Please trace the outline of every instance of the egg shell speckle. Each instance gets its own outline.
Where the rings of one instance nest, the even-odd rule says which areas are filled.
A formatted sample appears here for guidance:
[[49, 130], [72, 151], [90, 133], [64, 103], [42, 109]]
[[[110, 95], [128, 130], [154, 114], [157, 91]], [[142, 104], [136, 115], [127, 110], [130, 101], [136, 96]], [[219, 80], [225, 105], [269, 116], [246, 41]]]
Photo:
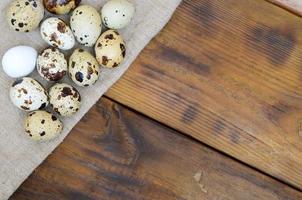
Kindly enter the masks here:
[[45, 108], [48, 104], [48, 96], [46, 91], [40, 83], [33, 79], [28, 77], [25, 77], [16, 81], [15, 81], [11, 87], [10, 92], [10, 98], [13, 104], [22, 110], [27, 111], [32, 111]]
[[69, 26], [67, 26], [65, 22], [62, 20], [58, 18], [54, 17], [51, 17], [47, 19], [42, 23], [40, 32], [43, 39], [46, 42], [50, 45], [54, 47], [56, 47], [63, 50], [68, 50], [74, 47], [75, 43], [75, 39], [73, 34]]
[[42, 4], [37, 0], [16, 0], [11, 3], [8, 8], [6, 15], [7, 20], [9, 25], [13, 30], [23, 32], [27, 32], [32, 31], [38, 27], [41, 20], [43, 19], [44, 15], [44, 9]]
[[125, 43], [122, 37], [117, 31], [113, 30], [108, 30], [101, 35], [96, 44], [95, 47], [96, 58], [100, 65], [104, 67], [113, 68], [119, 66], [123, 61], [125, 57], [126, 53], [126, 48]]
[[87, 87], [92, 85], [95, 84], [99, 77], [100, 73], [99, 65], [95, 57], [88, 52], [82, 49], [76, 49], [70, 57], [69, 61], [69, 65], [68, 72], [69, 70], [69, 75], [73, 81], [75, 83], [79, 86], [82, 86]]
[[48, 48], [43, 51], [38, 57], [37, 62], [37, 70], [41, 76], [45, 79], [49, 81], [58, 81], [62, 79], [66, 73], [67, 71], [67, 62], [63, 53], [62, 53], [57, 49], [53, 47], [54, 48]]
[[68, 14], [71, 10], [75, 8], [80, 4], [81, 0], [43, 0], [44, 5], [46, 9], [50, 12], [54, 14], [61, 15]]
[[59, 135], [62, 131], [63, 129], [63, 125], [61, 121], [56, 117], [50, 113], [49, 113], [45, 111], [36, 111], [29, 113], [24, 122], [25, 131], [28, 136], [32, 139], [36, 141], [48, 141], [53, 139]]
[[135, 8], [133, 4], [126, 0], [109, 0], [103, 7], [101, 11], [102, 15], [102, 20], [105, 26], [111, 29], [121, 29], [128, 25], [133, 17], [133, 16], [135, 12]]
[[70, 116], [74, 114], [80, 109], [81, 103], [81, 97], [78, 91], [73, 87], [67, 84], [63, 83], [58, 83], [56, 84], [50, 88], [49, 93], [50, 99], [50, 103], [54, 111], [62, 116]]
[[80, 6], [74, 10], [70, 20], [70, 25], [73, 32], [75, 36], [77, 41], [81, 44], [87, 46], [93, 46], [100, 35], [101, 34], [102, 26], [102, 22], [101, 17], [97, 10], [93, 7], [89, 5], [82, 5]]

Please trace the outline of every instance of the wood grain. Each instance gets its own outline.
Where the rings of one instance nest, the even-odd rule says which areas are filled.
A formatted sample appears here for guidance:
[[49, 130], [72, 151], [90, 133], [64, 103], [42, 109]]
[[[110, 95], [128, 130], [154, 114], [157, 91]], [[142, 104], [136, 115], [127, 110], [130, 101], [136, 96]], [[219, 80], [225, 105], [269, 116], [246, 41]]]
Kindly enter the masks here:
[[288, 183], [302, 189], [302, 139], [299, 133], [302, 116], [302, 56], [302, 19], [268, 2], [259, 0], [184, 0], [182, 4], [169, 24], [151, 43], [144, 51], [123, 78], [108, 92], [107, 96], [201, 141], [240, 160]]
[[185, 199], [192, 200], [203, 199], [207, 200], [220, 199], [228, 200], [235, 199], [264, 200], [297, 200], [302, 198], [301, 193], [236, 162], [157, 123], [140, 115], [136, 114], [121, 106], [106, 99], [102, 99], [90, 111], [73, 130], [64, 142], [28, 179], [13, 196], [12, 200], [20, 199], [25, 200], [51, 200], [56, 199], [89, 200], [93, 199], [104, 200], [114, 200], [118, 199], [125, 200], [144, 199], [149, 200], [178, 200]]
[[286, 9], [300, 16], [302, 16], [302, 1], [300, 0], [268, 0], [268, 1]]

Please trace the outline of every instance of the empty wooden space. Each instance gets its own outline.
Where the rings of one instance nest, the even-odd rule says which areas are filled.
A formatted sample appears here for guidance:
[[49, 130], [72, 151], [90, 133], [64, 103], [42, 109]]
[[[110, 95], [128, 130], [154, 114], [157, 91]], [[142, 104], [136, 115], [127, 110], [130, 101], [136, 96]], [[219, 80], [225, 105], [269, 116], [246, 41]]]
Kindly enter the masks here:
[[[302, 48], [302, 19], [282, 8], [263, 0], [184, 0], [167, 27], [149, 44], [120, 81], [92, 108], [58, 148], [28, 179], [10, 199], [16, 200], [89, 199], [107, 200], [154, 199], [159, 200], [182, 199], [197, 200], [201, 199], [212, 200], [297, 200], [302, 199], [302, 176], [300, 169], [302, 165]], [[282, 0], [271, 0], [279, 4]]]
[[298, 131], [302, 117], [302, 87], [302, 47], [302, 19], [266, 1], [260, 0], [185, 0], [179, 8], [171, 23], [152, 42], [144, 51], [121, 80], [107, 93], [109, 97], [197, 139], [244, 162], [276, 177], [297, 187], [302, 188], [302, 174], [300, 170], [302, 163], [302, 139]]

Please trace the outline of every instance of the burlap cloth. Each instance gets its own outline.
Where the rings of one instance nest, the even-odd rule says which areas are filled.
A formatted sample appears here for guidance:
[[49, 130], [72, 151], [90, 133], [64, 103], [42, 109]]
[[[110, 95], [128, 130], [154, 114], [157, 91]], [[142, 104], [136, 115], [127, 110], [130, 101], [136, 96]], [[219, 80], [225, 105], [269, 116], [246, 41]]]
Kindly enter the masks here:
[[[63, 118], [64, 128], [63, 135], [53, 141], [45, 143], [37, 143], [30, 140], [23, 130], [23, 122], [25, 113], [14, 107], [10, 102], [8, 94], [9, 88], [13, 80], [5, 75], [1, 66], [0, 73], [0, 154], [0, 200], [7, 199], [32, 172], [54, 149], [60, 143], [73, 127], [89, 109], [104, 93], [113, 84], [118, 80], [145, 46], [163, 27], [168, 21], [181, 0], [133, 0], [136, 5], [136, 14], [134, 19], [128, 27], [120, 31], [124, 38], [127, 44], [127, 56], [125, 62], [118, 68], [114, 70], [102, 70], [100, 79], [96, 85], [90, 88], [78, 88], [83, 98], [83, 103], [79, 112], [74, 116], [70, 118]], [[13, 0], [1, 0], [0, 7], [1, 11], [0, 26], [0, 51], [1, 57], [8, 48], [17, 45], [29, 45], [34, 47], [39, 51], [47, 47], [46, 43], [42, 41], [38, 31], [26, 34], [22, 33], [18, 33], [10, 30], [6, 22], [5, 15], [7, 4]], [[100, 9], [102, 5], [107, 1], [104, 0], [83, 0], [82, 3], [88, 3]], [[36, 72], [29, 76], [31, 76], [41, 81]], [[49, 87], [49, 82], [48, 84], [42, 81], [45, 87]], [[67, 78], [64, 82], [70, 82]]]

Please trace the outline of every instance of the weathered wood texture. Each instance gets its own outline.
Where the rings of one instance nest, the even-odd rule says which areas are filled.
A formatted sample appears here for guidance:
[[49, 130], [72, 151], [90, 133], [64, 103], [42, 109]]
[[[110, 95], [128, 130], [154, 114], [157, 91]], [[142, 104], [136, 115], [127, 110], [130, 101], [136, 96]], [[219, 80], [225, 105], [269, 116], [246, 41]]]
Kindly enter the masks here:
[[300, 0], [266, 0], [280, 6], [281, 7], [282, 7], [300, 16], [302, 16], [302, 1]]
[[120, 200], [148, 199], [152, 200], [187, 199], [193, 200], [206, 199], [211, 200], [215, 199], [282, 200], [295, 200], [302, 199], [302, 194], [277, 181], [267, 177], [237, 162], [203, 146], [153, 121], [126, 109], [106, 99], [101, 99], [74, 129], [64, 142], [30, 177], [13, 196], [12, 200], [20, 199], [25, 200], [48, 200], [58, 199], [87, 200], [91, 199], [106, 200], [122, 199]]
[[302, 188], [302, 133], [298, 131], [301, 126], [302, 109], [302, 19], [266, 1], [260, 0], [184, 0], [172, 20], [159, 36], [155, 38], [139, 57], [126, 74], [106, 95], [111, 98], [195, 138], [238, 159], [297, 187]]

